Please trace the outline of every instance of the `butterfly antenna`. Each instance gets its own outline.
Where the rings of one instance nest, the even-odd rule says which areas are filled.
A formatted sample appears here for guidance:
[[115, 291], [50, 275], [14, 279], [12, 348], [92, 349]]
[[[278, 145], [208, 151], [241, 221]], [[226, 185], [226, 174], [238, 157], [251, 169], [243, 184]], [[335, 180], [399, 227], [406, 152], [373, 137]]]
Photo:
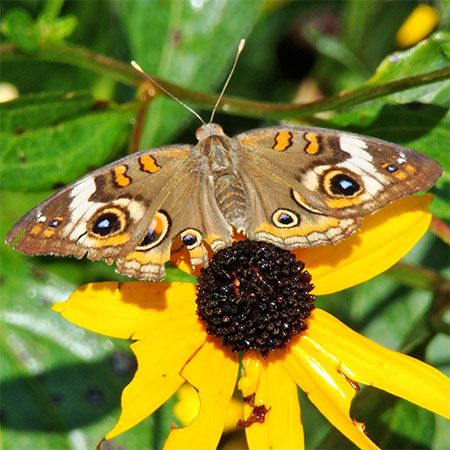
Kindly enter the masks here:
[[196, 117], [200, 120], [203, 125], [207, 125], [206, 124], [202, 117], [194, 110], [166, 89], [161, 85], [152, 77], [147, 74], [136, 61], [131, 61], [131, 65], [139, 72], [143, 75], [159, 88], [161, 90], [174, 100], [183, 106], [189, 111]]
[[213, 109], [210, 119], [209, 123], [212, 123], [215, 113], [221, 101], [229, 83], [234, 72], [239, 58], [242, 51], [245, 45], [245, 39], [241, 39], [237, 50], [233, 65], [227, 78], [220, 94]]

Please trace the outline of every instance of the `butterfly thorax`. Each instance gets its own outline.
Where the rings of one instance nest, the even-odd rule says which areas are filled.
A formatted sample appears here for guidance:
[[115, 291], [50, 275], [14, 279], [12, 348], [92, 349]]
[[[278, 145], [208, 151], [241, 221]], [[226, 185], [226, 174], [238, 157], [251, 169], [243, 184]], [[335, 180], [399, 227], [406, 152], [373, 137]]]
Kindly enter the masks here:
[[236, 141], [226, 136], [221, 127], [216, 124], [206, 124], [199, 128], [196, 134], [199, 141], [194, 150], [202, 160], [204, 169], [207, 172], [209, 180], [212, 185], [214, 192], [214, 196], [221, 211], [228, 223], [232, 225], [239, 231], [244, 229], [246, 220], [247, 203], [242, 179], [238, 176], [238, 156], [236, 150]]

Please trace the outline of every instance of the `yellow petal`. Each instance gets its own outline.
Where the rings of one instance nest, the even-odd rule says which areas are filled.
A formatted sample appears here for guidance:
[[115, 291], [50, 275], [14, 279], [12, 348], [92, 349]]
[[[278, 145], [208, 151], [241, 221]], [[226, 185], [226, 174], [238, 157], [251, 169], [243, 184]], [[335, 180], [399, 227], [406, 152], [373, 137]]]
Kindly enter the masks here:
[[364, 219], [360, 231], [334, 246], [298, 250], [295, 252], [298, 259], [305, 262], [305, 266], [312, 276], [312, 283], [316, 286], [313, 292], [316, 296], [337, 292], [363, 282], [383, 272], [397, 262], [411, 249], [427, 230], [431, 220], [431, 216], [428, 212], [428, 206], [431, 200], [431, 195], [405, 198], [389, 205], [375, 214]]
[[171, 263], [179, 269], [186, 273], [190, 275], [198, 276], [200, 272], [200, 266], [192, 267], [190, 254], [186, 247], [183, 245], [171, 252]]
[[102, 283], [93, 283], [81, 287], [71, 294], [67, 301], [56, 303], [52, 309], [58, 312], [69, 321], [77, 325], [98, 333], [114, 337], [139, 339], [145, 336], [147, 330], [152, 330], [168, 321], [176, 321], [182, 318], [190, 317], [193, 323], [197, 321], [195, 313], [195, 298], [196, 286], [190, 283], [127, 282], [125, 283], [106, 282]]
[[242, 400], [237, 398], [233, 397], [230, 402], [228, 407], [226, 419], [224, 426], [224, 433], [226, 433], [235, 430], [238, 422], [243, 416], [244, 413]]
[[200, 407], [200, 403], [197, 391], [189, 384], [185, 382], [180, 388], [177, 393], [178, 399], [177, 403], [173, 406], [173, 413], [183, 426], [189, 425], [195, 418], [198, 415]]
[[[279, 362], [277, 358], [271, 356], [268, 360], [261, 361], [259, 381], [255, 393], [254, 406], [259, 407], [263, 406], [269, 411], [265, 414], [263, 423], [254, 422], [245, 428], [249, 450], [262, 450], [271, 449], [275, 450], [294, 449], [300, 450], [304, 448], [303, 431], [300, 415], [300, 409], [296, 384]], [[247, 402], [244, 409], [245, 418], [249, 418], [253, 410], [253, 406]], [[246, 354], [243, 359], [243, 366], [246, 367], [245, 360], [255, 356]]]
[[[173, 412], [182, 425], [183, 426], [188, 426], [197, 416], [200, 409], [200, 400], [197, 392], [190, 384], [186, 383], [177, 391], [178, 398], [178, 402], [174, 405]], [[231, 431], [236, 429], [236, 425], [243, 416], [243, 402], [234, 397], [230, 401], [228, 408], [226, 420], [224, 426], [224, 433]]]
[[212, 449], [216, 448], [221, 436], [226, 419], [228, 406], [235, 387], [238, 369], [238, 363], [236, 357], [227, 351], [219, 344], [208, 339], [182, 371], [182, 376], [198, 390], [200, 399], [200, 410], [198, 415], [191, 425], [184, 428], [176, 429], [171, 431], [163, 449]]
[[430, 34], [439, 22], [439, 15], [438, 10], [430, 5], [425, 4], [421, 4], [417, 6], [406, 20], [398, 31], [396, 36], [396, 40], [399, 47], [408, 47], [415, 44]]
[[262, 367], [261, 369], [262, 362], [261, 359], [256, 352], [252, 351], [247, 351], [242, 359], [242, 363], [243, 373], [240, 378], [238, 382], [238, 387], [241, 392], [243, 397], [248, 397], [255, 393], [258, 387], [260, 380]]
[[313, 347], [305, 345], [303, 335], [293, 343], [281, 363], [290, 375], [306, 394], [312, 402], [328, 420], [360, 449], [375, 449], [379, 448], [365, 435], [362, 426], [350, 418], [350, 410], [351, 402], [355, 394], [355, 389], [344, 376], [339, 373], [333, 360], [317, 351]]
[[180, 374], [182, 369], [206, 338], [205, 334], [192, 330], [192, 323], [188, 320], [180, 320], [166, 323], [164, 327], [160, 328], [146, 339], [135, 343], [131, 347], [137, 358], [138, 364], [138, 369], [132, 381], [123, 391], [121, 405], [121, 415], [115, 427], [107, 434], [106, 439], [110, 439], [134, 426], [151, 414], [161, 405], [168, 400], [185, 381]]
[[450, 419], [450, 379], [434, 368], [412, 357], [387, 349], [352, 330], [323, 310], [315, 309], [310, 319], [310, 326], [301, 340], [310, 340], [320, 352], [329, 354], [334, 358], [335, 364], [345, 375], [358, 382], [377, 387]]

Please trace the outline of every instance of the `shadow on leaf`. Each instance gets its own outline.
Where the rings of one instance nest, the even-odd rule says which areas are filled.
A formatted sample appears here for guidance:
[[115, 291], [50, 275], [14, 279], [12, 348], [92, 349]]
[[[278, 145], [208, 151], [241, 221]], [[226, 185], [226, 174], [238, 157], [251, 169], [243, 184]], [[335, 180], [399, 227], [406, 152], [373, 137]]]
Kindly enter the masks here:
[[95, 422], [119, 408], [120, 404], [121, 391], [131, 379], [136, 366], [135, 360], [131, 354], [115, 351], [107, 358], [99, 362], [74, 364], [53, 369], [34, 376], [23, 376], [4, 381], [1, 390], [1, 415], [3, 426], [7, 428], [19, 430], [35, 430], [51, 432], [67, 431], [85, 426]]
[[365, 126], [357, 125], [346, 127], [347, 130], [372, 136], [377, 137], [394, 142], [411, 142], [429, 134], [434, 129], [439, 126], [440, 122], [447, 116], [448, 109], [441, 106], [416, 102], [402, 105], [384, 105], [373, 121]]

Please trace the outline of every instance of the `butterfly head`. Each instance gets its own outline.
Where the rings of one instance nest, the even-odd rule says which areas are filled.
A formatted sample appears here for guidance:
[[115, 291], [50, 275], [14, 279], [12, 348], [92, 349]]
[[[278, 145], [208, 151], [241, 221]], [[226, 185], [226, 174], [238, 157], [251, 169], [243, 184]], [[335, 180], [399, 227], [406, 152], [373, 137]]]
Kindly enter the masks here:
[[221, 126], [217, 124], [213, 123], [209, 123], [203, 125], [197, 129], [196, 134], [196, 138], [197, 138], [199, 142], [203, 141], [209, 137], [214, 136], [225, 136], [225, 134]]

